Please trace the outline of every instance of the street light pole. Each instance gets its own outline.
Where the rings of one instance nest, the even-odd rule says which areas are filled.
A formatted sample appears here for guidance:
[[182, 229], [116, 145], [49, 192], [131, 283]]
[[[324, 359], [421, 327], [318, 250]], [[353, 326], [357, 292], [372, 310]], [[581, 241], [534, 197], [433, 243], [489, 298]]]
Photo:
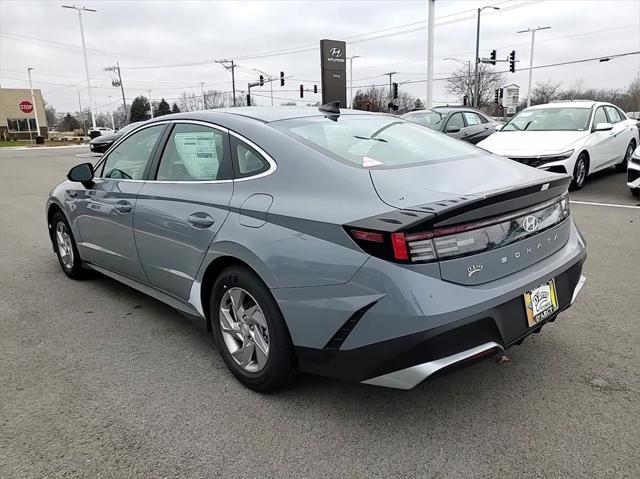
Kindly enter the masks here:
[[40, 136], [40, 128], [39, 124], [38, 117], [37, 107], [34, 94], [32, 85], [31, 72], [34, 68], [33, 67], [29, 67], [27, 68], [30, 90], [33, 107], [35, 118], [36, 126], [36, 130], [37, 132], [36, 137]]
[[434, 78], [433, 69], [434, 39], [434, 22], [435, 0], [428, 0], [428, 16], [427, 39], [427, 66], [426, 64], [427, 75], [426, 108], [432, 108], [433, 98], [433, 82]]
[[96, 128], [95, 115], [91, 105], [93, 105], [91, 90], [91, 86], [90, 82], [88, 64], [84, 34], [82, 19], [82, 11], [91, 12], [96, 12], [96, 10], [83, 7], [82, 8], [74, 6], [63, 5], [62, 8], [75, 9], [78, 13], [78, 17], [79, 21], [82, 44], [84, 60], [86, 79], [88, 91], [89, 99], [89, 108], [91, 113], [92, 125], [94, 129]]
[[475, 82], [473, 103], [476, 108], [480, 107], [479, 106], [479, 85], [480, 81], [479, 74], [479, 66], [480, 62], [479, 51], [480, 29], [480, 18], [482, 10], [489, 8], [496, 10], [500, 9], [499, 7], [491, 6], [485, 6], [477, 9], [477, 21], [476, 42], [475, 65], [475, 69], [474, 74]]
[[349, 88], [350, 92], [349, 99], [350, 103], [349, 104], [349, 108], [353, 109], [353, 59], [356, 58], [360, 58], [360, 56], [358, 55], [354, 55], [350, 57], [348, 57], [349, 61], [349, 68], [350, 72], [349, 74], [350, 82], [350, 86]]
[[535, 28], [529, 28], [525, 30], [518, 31], [517, 33], [524, 33], [531, 32], [531, 37], [530, 60], [529, 67], [528, 84], [527, 107], [531, 107], [531, 99], [532, 79], [533, 65], [534, 49], [535, 37], [536, 31], [541, 30], [549, 29], [552, 27], [548, 26], [542, 27], [539, 26]]
[[154, 118], [153, 113], [153, 107], [151, 97], [151, 91], [149, 88], [148, 93], [148, 99], [150, 107], [150, 119], [152, 119]]

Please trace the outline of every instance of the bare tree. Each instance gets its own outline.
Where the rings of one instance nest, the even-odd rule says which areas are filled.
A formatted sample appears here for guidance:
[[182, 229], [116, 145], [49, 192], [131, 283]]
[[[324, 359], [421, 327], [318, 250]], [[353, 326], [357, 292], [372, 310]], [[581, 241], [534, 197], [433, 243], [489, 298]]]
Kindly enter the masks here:
[[585, 91], [584, 84], [585, 83], [584, 79], [580, 79], [572, 83], [570, 87], [562, 92], [560, 95], [561, 99], [573, 100], [580, 99], [584, 99], [586, 90]]
[[388, 110], [389, 96], [388, 90], [383, 87], [378, 87], [372, 86], [364, 90], [358, 90], [354, 96], [352, 105], [353, 109], [378, 112]]
[[[469, 104], [473, 104], [473, 100], [475, 85], [474, 71], [470, 62], [468, 65], [458, 68], [447, 80], [446, 89], [448, 93], [459, 96], [462, 100], [465, 96], [468, 100]], [[495, 90], [503, 86], [506, 82], [504, 74], [496, 71], [492, 66], [485, 64], [479, 64], [479, 101], [478, 103], [480, 107], [488, 105], [493, 99]]]
[[545, 104], [560, 99], [563, 95], [561, 82], [555, 82], [550, 79], [544, 82], [537, 82], [531, 92], [531, 104]]

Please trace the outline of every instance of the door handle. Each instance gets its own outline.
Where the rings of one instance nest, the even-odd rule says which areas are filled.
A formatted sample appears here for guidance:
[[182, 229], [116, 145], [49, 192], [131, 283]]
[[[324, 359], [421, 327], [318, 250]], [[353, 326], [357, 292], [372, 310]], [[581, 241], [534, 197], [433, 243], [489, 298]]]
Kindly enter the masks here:
[[197, 228], [204, 229], [212, 226], [215, 222], [214, 218], [205, 213], [198, 212], [191, 215], [187, 218], [188, 223]]
[[132, 204], [125, 200], [122, 200], [117, 202], [115, 206], [115, 210], [119, 213], [124, 214], [128, 213], [132, 210], [133, 206]]

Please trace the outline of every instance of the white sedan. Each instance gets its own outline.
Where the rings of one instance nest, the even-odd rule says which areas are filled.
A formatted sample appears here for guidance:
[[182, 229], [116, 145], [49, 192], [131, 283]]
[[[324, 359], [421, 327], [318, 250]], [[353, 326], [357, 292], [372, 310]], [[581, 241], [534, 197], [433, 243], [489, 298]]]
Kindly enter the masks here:
[[477, 146], [494, 153], [534, 167], [561, 173], [569, 173], [573, 175], [572, 189], [581, 189], [588, 174], [616, 165], [616, 171], [626, 171], [628, 162], [640, 140], [636, 122], [629, 119], [617, 106], [607, 103], [588, 101], [576, 101], [538, 105], [523, 110], [510, 119], [499, 131], [480, 142]]

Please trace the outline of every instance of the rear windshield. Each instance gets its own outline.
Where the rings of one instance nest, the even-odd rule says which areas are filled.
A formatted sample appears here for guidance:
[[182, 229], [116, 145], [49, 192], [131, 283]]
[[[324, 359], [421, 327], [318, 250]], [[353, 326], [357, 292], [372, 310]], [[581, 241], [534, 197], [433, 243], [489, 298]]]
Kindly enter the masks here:
[[316, 149], [335, 158], [363, 168], [378, 168], [404, 166], [420, 163], [425, 163], [487, 154], [481, 150], [471, 145], [405, 120], [390, 116], [354, 115], [342, 115], [335, 120], [325, 117], [314, 117], [272, 122], [271, 126]]
[[421, 111], [414, 113], [410, 113], [403, 115], [402, 119], [403, 118], [416, 123], [433, 129], [437, 129], [442, 119], [442, 115], [435, 111]]
[[526, 109], [520, 112], [509, 121], [502, 129], [502, 131], [580, 131], [585, 130], [588, 126], [591, 110], [590, 108], [574, 108], [553, 107], [547, 108]]

